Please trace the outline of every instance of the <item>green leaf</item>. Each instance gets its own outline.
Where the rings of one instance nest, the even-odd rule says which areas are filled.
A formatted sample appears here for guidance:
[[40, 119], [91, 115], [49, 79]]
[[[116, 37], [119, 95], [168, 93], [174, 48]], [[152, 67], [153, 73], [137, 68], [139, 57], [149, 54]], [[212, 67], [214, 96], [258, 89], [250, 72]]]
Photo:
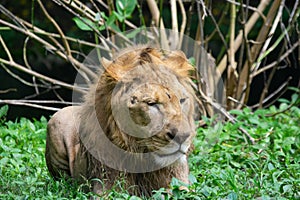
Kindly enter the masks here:
[[230, 200], [237, 200], [238, 198], [237, 194], [235, 192], [231, 192], [228, 196], [227, 198]]
[[111, 24], [110, 26], [112, 29], [118, 33], [121, 33], [121, 31], [117, 25], [115, 24]]
[[7, 115], [8, 109], [9, 108], [8, 105], [5, 105], [1, 107], [0, 110], [0, 119], [3, 117]]
[[125, 18], [125, 16], [121, 14], [120, 14], [117, 12], [113, 11], [113, 15], [117, 17], [117, 18], [120, 22], [124, 22]]
[[243, 114], [244, 113], [240, 110], [235, 110], [237, 109], [229, 111], [230, 114], [233, 114], [238, 116], [242, 116]]
[[142, 31], [144, 27], [139, 27], [141, 28], [137, 28], [131, 31], [127, 34], [126, 33], [126, 37], [130, 39], [136, 37], [136, 35]]
[[288, 100], [283, 98], [279, 98], [278, 101], [278, 102], [282, 103], [286, 103], [289, 104], [291, 102]]
[[293, 186], [291, 185], [284, 185], [283, 188], [283, 193], [285, 193], [291, 191], [291, 190]]
[[93, 27], [95, 29], [97, 28], [95, 24], [95, 23], [90, 20], [86, 18], [82, 17], [82, 19], [78, 18], [79, 17], [74, 17], [73, 20], [73, 22], [74, 20], [78, 28], [84, 31], [93, 31]]
[[291, 100], [292, 98], [291, 102], [294, 103], [298, 101], [299, 101], [299, 95], [296, 93], [292, 95]]
[[117, 0], [116, 3], [116, 9], [118, 14], [122, 15], [124, 19], [127, 18], [129, 18], [134, 10], [137, 4], [137, 1], [135, 0]]
[[268, 170], [271, 171], [274, 169], [275, 169], [275, 168], [272, 163], [268, 163]]
[[96, 13], [95, 17], [95, 21], [99, 22], [101, 20], [102, 16], [102, 13], [101, 15], [102, 11], [101, 13]]
[[109, 18], [108, 17], [106, 23], [107, 25], [108, 26], [112, 26], [110, 25], [114, 24], [115, 20], [116, 22], [116, 17], [113, 13]]
[[188, 60], [189, 64], [190, 64], [195, 67], [196, 63], [196, 61], [194, 57], [190, 57]]
[[196, 178], [193, 174], [189, 174], [189, 178], [188, 176], [189, 180], [189, 182], [192, 184], [197, 183], [197, 179]]

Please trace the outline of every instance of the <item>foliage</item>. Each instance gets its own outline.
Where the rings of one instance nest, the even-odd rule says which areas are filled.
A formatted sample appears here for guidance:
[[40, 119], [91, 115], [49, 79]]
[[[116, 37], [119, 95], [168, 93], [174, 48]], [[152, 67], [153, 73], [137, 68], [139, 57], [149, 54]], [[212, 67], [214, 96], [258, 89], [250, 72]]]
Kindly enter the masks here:
[[[207, 127], [198, 129], [197, 137], [194, 142], [195, 148], [189, 159], [191, 172], [190, 179], [191, 184], [187, 185], [174, 178], [168, 190], [163, 188], [154, 191], [152, 199], [196, 199], [252, 199], [256, 198], [263, 199], [296, 199], [300, 197], [300, 108], [285, 99], [277, 109], [274, 105], [268, 109], [260, 109], [254, 112], [248, 109], [230, 111], [239, 121], [234, 124], [228, 122], [223, 124], [212, 125], [212, 119], [206, 119]], [[47, 172], [44, 155], [46, 128], [47, 120], [43, 117], [39, 120], [30, 120], [23, 118], [15, 122], [9, 121], [3, 123], [0, 128], [0, 199], [51, 199], [55, 198], [74, 199], [87, 199], [93, 194], [83, 192], [90, 187], [89, 182], [81, 185], [68, 182], [64, 180], [60, 181], [54, 181]], [[114, 199], [127, 199], [132, 200], [143, 199], [143, 197], [130, 196], [122, 187], [122, 180], [112, 190], [106, 191], [105, 198]], [[245, 128], [257, 142], [253, 145], [248, 143], [247, 140], [239, 130], [239, 126]], [[182, 186], [188, 187], [189, 191], [181, 190]]]

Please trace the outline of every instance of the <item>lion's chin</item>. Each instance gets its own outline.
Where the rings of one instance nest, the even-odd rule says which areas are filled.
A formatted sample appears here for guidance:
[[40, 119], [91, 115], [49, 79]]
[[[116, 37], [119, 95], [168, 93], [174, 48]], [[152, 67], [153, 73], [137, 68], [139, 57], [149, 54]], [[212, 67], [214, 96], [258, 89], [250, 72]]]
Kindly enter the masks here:
[[179, 150], [172, 153], [165, 153], [167, 154], [161, 153], [155, 153], [154, 156], [155, 162], [159, 165], [164, 166], [168, 166], [177, 163], [185, 163], [187, 161], [187, 157], [185, 152]]

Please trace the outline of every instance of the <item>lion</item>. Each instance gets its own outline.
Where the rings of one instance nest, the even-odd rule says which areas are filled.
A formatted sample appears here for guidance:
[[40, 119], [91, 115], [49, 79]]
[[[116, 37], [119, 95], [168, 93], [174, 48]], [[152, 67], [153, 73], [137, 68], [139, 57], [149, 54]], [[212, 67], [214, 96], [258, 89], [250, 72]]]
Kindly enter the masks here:
[[126, 189], [133, 195], [151, 196], [153, 190], [169, 187], [171, 180], [174, 177], [188, 184], [189, 178], [188, 156], [193, 147], [192, 141], [195, 136], [194, 113], [194, 92], [192, 88], [190, 78], [193, 68], [182, 51], [169, 51], [148, 47], [137, 47], [123, 51], [111, 61], [105, 59], [101, 61], [105, 70], [99, 75], [99, 79], [91, 85], [82, 105], [63, 108], [52, 116], [48, 123], [47, 132], [45, 157], [49, 172], [54, 178], [58, 179], [64, 176], [77, 180], [99, 180], [92, 182], [93, 191], [98, 194], [102, 194], [107, 190], [112, 188], [117, 181], [122, 180]]

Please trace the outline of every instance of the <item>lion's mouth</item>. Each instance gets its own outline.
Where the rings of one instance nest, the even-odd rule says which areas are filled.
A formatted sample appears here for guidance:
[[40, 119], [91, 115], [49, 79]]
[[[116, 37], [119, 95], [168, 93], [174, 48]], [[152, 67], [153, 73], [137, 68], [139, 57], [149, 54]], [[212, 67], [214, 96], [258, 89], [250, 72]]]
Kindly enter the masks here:
[[160, 157], [167, 157], [177, 155], [186, 155], [186, 152], [185, 152], [180, 149], [171, 153], [164, 153], [166, 154], [162, 153], [156, 153], [156, 155], [158, 155]]

